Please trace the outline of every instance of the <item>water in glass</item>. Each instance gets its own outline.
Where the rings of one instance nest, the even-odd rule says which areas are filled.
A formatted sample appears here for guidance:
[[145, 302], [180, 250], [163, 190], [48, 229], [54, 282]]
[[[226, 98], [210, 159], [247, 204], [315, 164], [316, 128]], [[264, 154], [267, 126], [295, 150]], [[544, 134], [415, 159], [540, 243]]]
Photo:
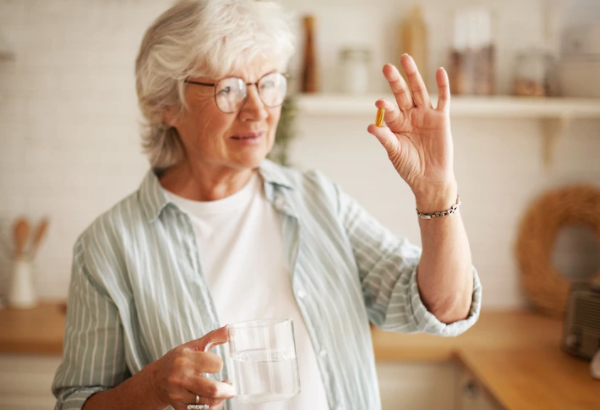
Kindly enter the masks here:
[[233, 362], [236, 393], [236, 399], [242, 402], [259, 403], [288, 399], [299, 393], [300, 389], [297, 366], [297, 357], [289, 352], [281, 350], [257, 349], [237, 352], [231, 357]]

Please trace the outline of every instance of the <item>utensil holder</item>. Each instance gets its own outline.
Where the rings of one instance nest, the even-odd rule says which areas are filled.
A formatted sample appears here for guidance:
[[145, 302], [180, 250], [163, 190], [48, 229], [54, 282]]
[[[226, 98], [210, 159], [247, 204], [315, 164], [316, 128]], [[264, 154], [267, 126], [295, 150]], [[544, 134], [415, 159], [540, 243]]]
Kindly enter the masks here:
[[25, 258], [19, 258], [14, 260], [13, 271], [10, 288], [8, 296], [8, 307], [16, 309], [31, 309], [36, 307], [38, 303], [37, 295], [35, 289], [33, 273], [33, 261]]

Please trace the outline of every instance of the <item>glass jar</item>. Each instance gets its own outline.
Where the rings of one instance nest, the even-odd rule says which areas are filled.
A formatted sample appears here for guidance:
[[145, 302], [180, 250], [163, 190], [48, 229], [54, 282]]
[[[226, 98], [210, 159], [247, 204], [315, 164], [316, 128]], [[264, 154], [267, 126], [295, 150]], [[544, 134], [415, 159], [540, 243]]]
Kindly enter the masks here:
[[550, 52], [540, 48], [531, 48], [518, 53], [515, 60], [514, 74], [512, 90], [514, 95], [521, 96], [533, 96], [538, 97], [559, 96], [558, 83], [558, 72], [555, 58]]
[[496, 14], [489, 9], [482, 7], [471, 7], [457, 9], [454, 16], [454, 33], [453, 46], [450, 54], [449, 69], [448, 73], [453, 95], [493, 95], [496, 91], [496, 49], [495, 28]]
[[339, 56], [340, 60], [340, 88], [343, 93], [358, 95], [368, 93], [369, 89], [369, 83], [371, 59], [371, 54], [369, 50], [356, 48], [352, 49], [342, 49]]

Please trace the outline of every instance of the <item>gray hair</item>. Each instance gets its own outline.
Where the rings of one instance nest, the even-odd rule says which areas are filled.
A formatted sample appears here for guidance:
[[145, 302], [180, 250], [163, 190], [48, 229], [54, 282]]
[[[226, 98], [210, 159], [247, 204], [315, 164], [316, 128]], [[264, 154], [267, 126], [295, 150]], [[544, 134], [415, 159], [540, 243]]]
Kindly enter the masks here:
[[165, 169], [175, 164], [183, 158], [184, 150], [177, 130], [163, 121], [163, 113], [166, 108], [174, 106], [181, 114], [186, 107], [184, 96], [184, 79], [194, 76], [218, 78], [242, 67], [254, 58], [261, 57], [275, 60], [281, 71], [285, 69], [294, 51], [295, 40], [291, 27], [290, 18], [277, 3], [251, 0], [196, 0], [180, 2], [159, 16], [146, 32], [137, 57], [135, 70], [138, 101], [144, 120], [142, 131], [142, 144], [144, 152], [148, 155], [152, 168]]

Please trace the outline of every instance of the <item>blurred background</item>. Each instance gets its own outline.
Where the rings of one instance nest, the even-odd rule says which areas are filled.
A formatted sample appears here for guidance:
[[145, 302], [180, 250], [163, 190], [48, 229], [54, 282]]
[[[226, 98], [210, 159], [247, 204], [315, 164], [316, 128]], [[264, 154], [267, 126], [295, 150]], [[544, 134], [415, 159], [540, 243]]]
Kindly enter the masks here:
[[[96, 217], [138, 187], [149, 165], [140, 148], [138, 111], [134, 85], [134, 60], [145, 29], [173, 1], [67, 1], [0, 1], [0, 120], [3, 129], [0, 138], [0, 211], [4, 242], [10, 241], [10, 231], [16, 217], [24, 214], [34, 222], [46, 214], [50, 220], [47, 236], [36, 257], [37, 287], [40, 297], [57, 300], [66, 298], [74, 240]], [[412, 193], [394, 171], [377, 141], [365, 129], [374, 120], [376, 99], [390, 95], [380, 69], [387, 61], [397, 65], [402, 48], [402, 28], [415, 5], [420, 5], [426, 29], [426, 73], [430, 87], [435, 93], [434, 71], [441, 65], [449, 70], [456, 13], [475, 7], [490, 12], [491, 37], [495, 48], [495, 95], [511, 95], [519, 53], [530, 48], [547, 49], [558, 62], [550, 71], [558, 77], [562, 62], [570, 85], [578, 78], [574, 91], [563, 85], [563, 95], [600, 98], [598, 79], [600, 52], [600, 3], [592, 0], [561, 1], [519, 0], [474, 2], [460, 1], [371, 1], [351, 0], [322, 2], [285, 0], [282, 5], [297, 16], [298, 49], [290, 68], [294, 89], [300, 91], [305, 43], [302, 19], [307, 13], [315, 17], [314, 44], [318, 93], [298, 96], [293, 138], [288, 149], [289, 163], [300, 168], [318, 168], [335, 180], [388, 227], [419, 244], [419, 233]], [[462, 211], [471, 244], [474, 261], [488, 290], [483, 306], [512, 307], [526, 303], [520, 291], [512, 249], [519, 219], [532, 199], [549, 188], [575, 183], [600, 181], [600, 113], [596, 100], [583, 107], [581, 103], [567, 101], [556, 107], [538, 103], [521, 107], [520, 100], [480, 96], [454, 100], [452, 126], [455, 148], [455, 169], [464, 206]], [[544, 120], [561, 119], [563, 114], [571, 119], [554, 142], [550, 167], [544, 164]], [[577, 56], [569, 56], [562, 32], [591, 25], [588, 36], [580, 35], [590, 45]], [[597, 244], [592, 242], [589, 248], [578, 243], [577, 268], [594, 271], [600, 264]], [[366, 93], [360, 87], [345, 94], [340, 79], [345, 64], [356, 66], [347, 77], [364, 83], [361, 63], [368, 69]], [[0, 264], [0, 294], [6, 294], [11, 270], [9, 257]], [[344, 49], [366, 50], [370, 55], [345, 62], [341, 55]], [[588, 58], [589, 75], [570, 74]], [[569, 255], [557, 255], [559, 265]], [[597, 95], [586, 95], [594, 86]]]
[[[593, 217], [579, 218], [577, 212], [556, 230], [548, 258], [562, 279], [548, 279], [545, 272], [536, 273], [540, 290], [550, 281], [547, 302], [535, 292], [535, 280], [524, 281], [525, 270], [519, 260], [520, 227], [535, 200], [549, 191], [585, 184], [590, 198], [597, 198], [600, 187], [600, 3], [596, 0], [327, 0], [281, 0], [282, 5], [294, 16], [299, 46], [290, 66], [293, 93], [286, 103], [279, 147], [287, 164], [304, 169], [317, 168], [338, 183], [386, 226], [417, 244], [421, 244], [413, 194], [392, 168], [382, 147], [365, 129], [374, 121], [376, 99], [391, 96], [380, 69], [387, 62], [398, 65], [401, 52], [413, 54], [432, 93], [436, 94], [434, 72], [441, 65], [450, 72], [453, 97], [451, 115], [455, 155], [455, 171], [462, 203], [461, 211], [484, 290], [483, 309], [487, 311], [545, 311], [555, 332], [567, 307], [565, 289], [573, 282], [586, 282], [599, 274], [600, 201], [575, 204], [574, 209], [592, 209]], [[66, 299], [71, 271], [72, 248], [76, 238], [95, 218], [138, 187], [149, 165], [140, 148], [138, 111], [134, 84], [134, 61], [145, 29], [174, 0], [0, 0], [0, 295], [6, 302], [14, 275], [31, 275], [35, 306], [52, 306]], [[29, 243], [37, 232], [39, 246], [31, 265], [22, 269], [14, 264], [16, 227], [18, 217], [26, 217], [30, 226]], [[600, 303], [589, 314], [598, 334], [594, 350], [600, 348]], [[5, 319], [26, 333], [24, 310], [19, 310], [17, 319]], [[494, 397], [491, 383], [484, 390], [499, 408], [516, 408]], [[17, 351], [16, 342], [4, 340], [5, 352]], [[38, 232], [43, 217], [48, 222], [46, 231]], [[546, 207], [540, 206], [533, 215], [544, 215]], [[15, 394], [10, 408], [19, 408]], [[44, 329], [59, 336], [62, 330]], [[591, 381], [590, 373], [578, 376]], [[561, 409], [589, 408], [572, 406]]]

